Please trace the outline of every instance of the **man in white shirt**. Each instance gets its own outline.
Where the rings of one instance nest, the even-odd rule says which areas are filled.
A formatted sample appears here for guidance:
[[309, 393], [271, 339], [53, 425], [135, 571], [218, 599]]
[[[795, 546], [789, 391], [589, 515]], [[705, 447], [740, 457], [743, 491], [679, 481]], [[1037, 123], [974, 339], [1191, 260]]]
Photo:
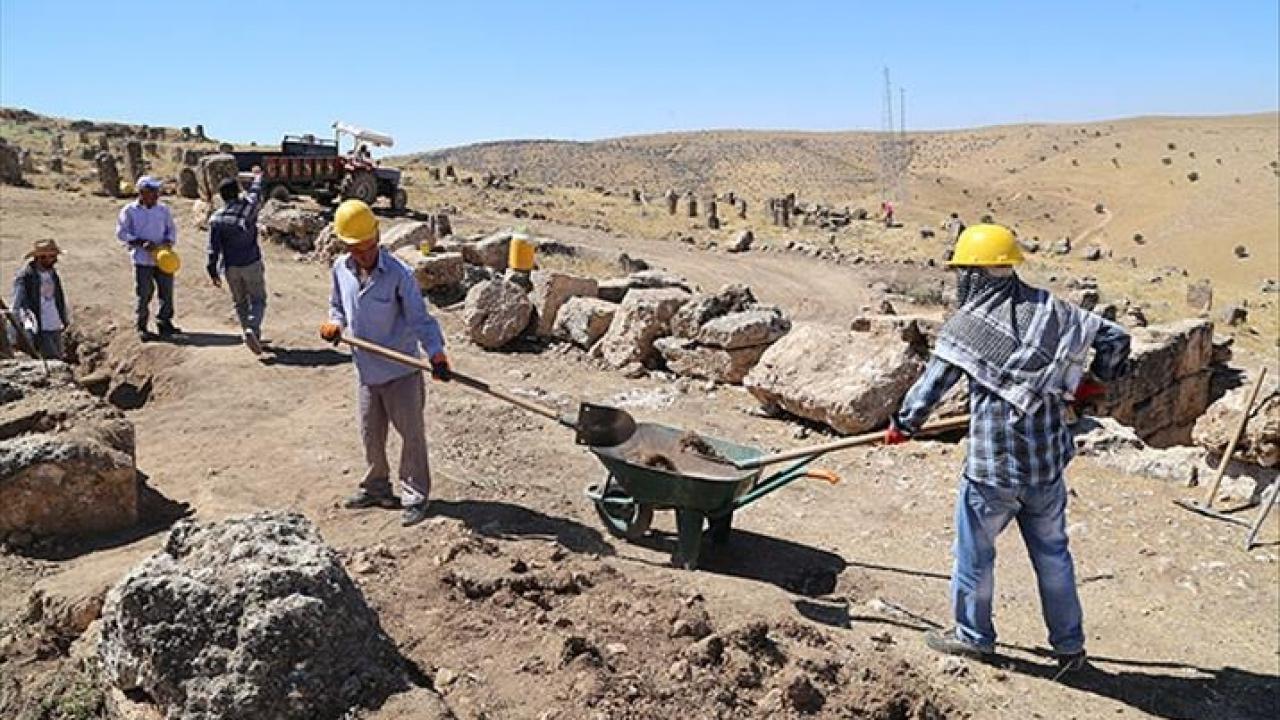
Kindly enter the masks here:
[[18, 271], [14, 279], [13, 308], [23, 319], [23, 323], [32, 334], [35, 347], [45, 359], [61, 359], [63, 354], [62, 335], [70, 320], [60, 279], [55, 268], [61, 250], [53, 239], [37, 240], [25, 257], [27, 261]]

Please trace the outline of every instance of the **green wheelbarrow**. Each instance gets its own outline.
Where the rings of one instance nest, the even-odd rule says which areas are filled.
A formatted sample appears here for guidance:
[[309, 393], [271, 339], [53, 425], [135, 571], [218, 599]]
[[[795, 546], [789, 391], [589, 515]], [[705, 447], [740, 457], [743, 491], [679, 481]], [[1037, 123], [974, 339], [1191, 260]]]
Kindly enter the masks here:
[[[734, 512], [802, 478], [817, 478], [835, 485], [840, 478], [829, 470], [808, 468], [817, 457], [831, 451], [881, 441], [883, 432], [876, 432], [774, 454], [716, 438], [697, 436], [704, 447], [695, 452], [682, 448], [689, 434], [668, 425], [640, 422], [631, 438], [620, 444], [606, 447], [589, 446], [607, 470], [601, 483], [589, 485], [585, 491], [611, 535], [635, 542], [647, 534], [655, 511], [672, 510], [676, 513], [677, 545], [672, 558], [673, 565], [686, 569], [696, 569], [705, 538], [716, 544], [729, 541]], [[967, 415], [926, 425], [916, 435], [924, 435], [960, 429], [968, 424]], [[781, 464], [781, 469], [764, 474], [763, 467]]]

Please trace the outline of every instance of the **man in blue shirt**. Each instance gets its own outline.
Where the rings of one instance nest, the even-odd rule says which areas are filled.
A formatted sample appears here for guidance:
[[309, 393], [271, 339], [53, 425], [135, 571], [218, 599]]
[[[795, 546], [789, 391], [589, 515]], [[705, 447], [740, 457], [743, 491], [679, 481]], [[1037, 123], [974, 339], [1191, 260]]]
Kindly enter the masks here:
[[135, 275], [136, 325], [140, 338], [144, 341], [155, 339], [147, 327], [150, 301], [154, 294], [158, 294], [160, 303], [157, 318], [159, 336], [166, 337], [182, 332], [172, 321], [174, 313], [173, 276], [160, 271], [156, 264], [155, 253], [159, 248], [176, 245], [176, 228], [168, 206], [158, 201], [162, 182], [150, 176], [143, 176], [137, 180], [138, 199], [124, 207], [119, 214], [117, 226], [117, 238], [129, 249]]
[[1083, 379], [1088, 352], [1095, 351], [1089, 372], [1101, 381], [1119, 379], [1127, 370], [1130, 337], [1122, 327], [1022, 282], [1011, 268], [1023, 259], [1013, 233], [1002, 226], [983, 224], [967, 228], [958, 239], [950, 265], [958, 270], [958, 309], [943, 326], [926, 371], [906, 395], [885, 436], [886, 444], [904, 443], [919, 428], [942, 397], [961, 377], [968, 377], [970, 404], [969, 443], [955, 510], [956, 534], [951, 590], [955, 627], [926, 634], [927, 645], [943, 653], [981, 657], [993, 654], [997, 635], [992, 620], [996, 537], [1016, 518], [1035, 570], [1042, 607], [1053, 652], [1064, 670], [1085, 666], [1083, 619], [1066, 532], [1067, 489], [1062, 475], [1075, 450], [1065, 413], [1066, 405], [1100, 392], [1097, 383]]
[[[343, 332], [417, 358], [422, 347], [430, 360], [433, 377], [444, 382], [451, 378], [441, 326], [428, 312], [412, 270], [379, 244], [379, 224], [368, 205], [355, 199], [344, 201], [335, 212], [334, 233], [349, 249], [333, 263], [329, 321], [320, 327], [320, 337], [336, 344]], [[424, 420], [425, 390], [422, 374], [416, 369], [354, 348], [360, 428], [368, 467], [359, 491], [344, 502], [345, 508], [403, 507], [402, 524], [407, 527], [425, 520], [431, 483]], [[393, 425], [403, 440], [400, 462], [401, 500], [392, 495], [386, 445], [388, 425]]]
[[266, 292], [263, 261], [258, 241], [257, 219], [262, 193], [262, 177], [260, 169], [255, 165], [253, 181], [247, 193], [241, 196], [239, 181], [234, 178], [224, 178], [217, 190], [225, 205], [210, 217], [207, 271], [213, 284], [221, 288], [221, 276], [225, 274], [246, 346], [256, 355], [262, 354], [261, 327], [266, 305]]

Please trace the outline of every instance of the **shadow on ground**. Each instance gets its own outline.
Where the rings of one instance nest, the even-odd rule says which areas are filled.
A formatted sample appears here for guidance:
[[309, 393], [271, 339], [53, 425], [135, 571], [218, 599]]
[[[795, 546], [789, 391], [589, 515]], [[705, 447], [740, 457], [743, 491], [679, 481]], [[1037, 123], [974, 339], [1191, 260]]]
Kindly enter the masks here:
[[431, 514], [460, 520], [472, 531], [482, 536], [506, 540], [537, 539], [554, 540], [570, 551], [605, 556], [614, 554], [613, 548], [604, 538], [600, 531], [571, 519], [551, 516], [528, 508], [504, 502], [474, 500], [444, 501], [432, 500]]
[[351, 355], [331, 349], [314, 349], [300, 348], [296, 349], [279, 346], [268, 346], [271, 354], [263, 356], [261, 362], [265, 365], [275, 365], [293, 367], [327, 367], [351, 363]]

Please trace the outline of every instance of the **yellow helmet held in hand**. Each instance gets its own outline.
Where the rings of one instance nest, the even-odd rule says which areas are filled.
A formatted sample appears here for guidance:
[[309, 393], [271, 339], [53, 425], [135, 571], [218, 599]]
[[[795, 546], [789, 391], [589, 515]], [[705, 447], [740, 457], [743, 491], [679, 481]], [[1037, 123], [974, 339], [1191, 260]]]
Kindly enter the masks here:
[[978, 224], [966, 228], [959, 237], [948, 265], [977, 267], [1008, 266], [1022, 263], [1024, 258], [1015, 236], [1011, 230], [1005, 226], [993, 224]]
[[379, 223], [368, 204], [356, 199], [348, 199], [341, 203], [335, 212], [334, 223], [334, 232], [342, 242], [348, 245], [357, 245], [377, 236], [379, 229]]
[[180, 269], [181, 265], [180, 256], [169, 246], [162, 246], [154, 252], [154, 259], [159, 270], [163, 273], [169, 275], [174, 275]]

